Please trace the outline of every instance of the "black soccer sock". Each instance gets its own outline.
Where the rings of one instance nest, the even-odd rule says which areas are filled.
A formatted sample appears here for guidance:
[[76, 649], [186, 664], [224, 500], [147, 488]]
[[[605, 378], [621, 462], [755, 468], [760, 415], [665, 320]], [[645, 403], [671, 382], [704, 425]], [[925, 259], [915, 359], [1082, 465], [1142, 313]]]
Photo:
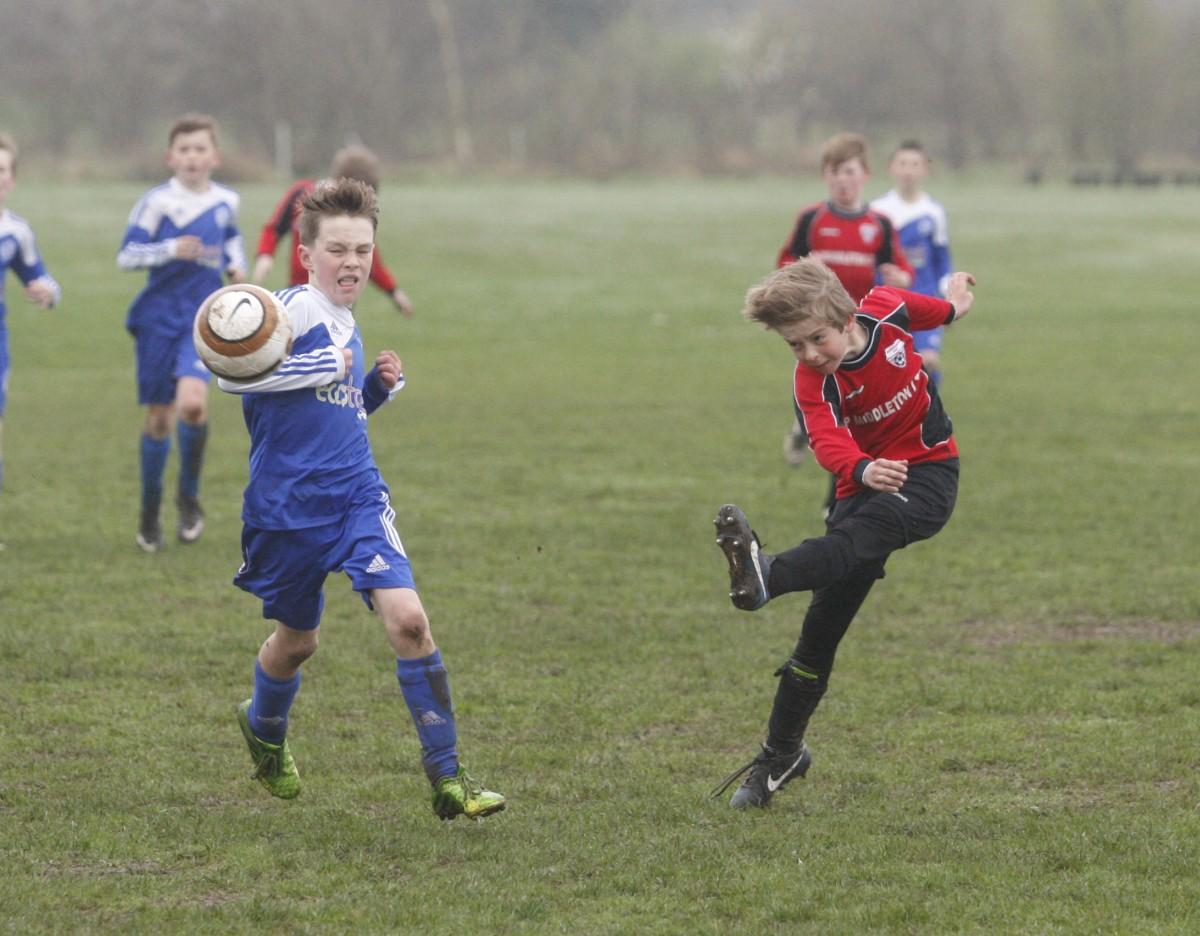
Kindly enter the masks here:
[[799, 749], [810, 719], [827, 688], [827, 678], [816, 673], [800, 664], [793, 657], [775, 672], [780, 679], [768, 725], [767, 746], [777, 753], [791, 753]]

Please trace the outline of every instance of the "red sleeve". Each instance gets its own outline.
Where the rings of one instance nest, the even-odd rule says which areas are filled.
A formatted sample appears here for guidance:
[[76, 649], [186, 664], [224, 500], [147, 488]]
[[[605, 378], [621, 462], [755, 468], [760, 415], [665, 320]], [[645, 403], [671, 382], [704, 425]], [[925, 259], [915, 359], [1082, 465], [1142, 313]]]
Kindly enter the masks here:
[[389, 294], [393, 293], [397, 287], [395, 278], [384, 262], [376, 245], [373, 257], [370, 281], [383, 291]]
[[860, 311], [880, 320], [887, 319], [902, 306], [907, 314], [907, 321], [901, 320], [898, 324], [909, 332], [929, 330], [952, 323], [956, 315], [955, 306], [947, 300], [889, 286], [877, 286], [872, 289], [859, 305]]
[[808, 234], [816, 209], [810, 208], [801, 213], [796, 222], [791, 236], [781, 249], [777, 257], [776, 268], [781, 268], [809, 254], [810, 250]]
[[261, 232], [256, 255], [275, 255], [279, 240], [291, 230], [294, 219], [298, 213], [300, 201], [311, 183], [307, 180], [300, 180], [290, 187], [276, 206]]
[[871, 461], [871, 457], [862, 451], [847, 426], [842, 425], [841, 412], [841, 392], [833, 375], [822, 375], [798, 364], [795, 374], [795, 402], [818, 463], [840, 480], [852, 480], [861, 483], [861, 473], [855, 470]]

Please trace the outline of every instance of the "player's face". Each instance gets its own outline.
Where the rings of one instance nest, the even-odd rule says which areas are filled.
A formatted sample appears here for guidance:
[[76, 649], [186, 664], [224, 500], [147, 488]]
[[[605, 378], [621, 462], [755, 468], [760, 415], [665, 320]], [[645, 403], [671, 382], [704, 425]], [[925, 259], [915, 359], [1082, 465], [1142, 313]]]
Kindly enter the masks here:
[[301, 244], [300, 249], [301, 262], [309, 273], [309, 282], [338, 305], [350, 306], [359, 298], [369, 279], [374, 251], [374, 227], [369, 219], [342, 215], [323, 218], [320, 223], [317, 237], [311, 247]]
[[850, 211], [860, 210], [863, 204], [863, 195], [870, 176], [860, 159], [855, 157], [841, 163], [834, 167], [827, 166], [823, 171], [823, 176], [832, 200], [837, 207]]
[[202, 190], [207, 188], [211, 174], [220, 162], [219, 154], [212, 136], [208, 130], [203, 129], [185, 133], [177, 134], [169, 147], [167, 154], [167, 163], [179, 180], [189, 189]]
[[855, 324], [853, 320], [843, 328], [815, 320], [807, 320], [782, 326], [776, 329], [791, 348], [796, 359], [806, 367], [823, 374], [831, 374], [836, 371], [850, 350]]
[[889, 166], [889, 171], [898, 188], [902, 193], [909, 194], [918, 192], [928, 175], [928, 160], [924, 153], [914, 150], [900, 150], [893, 157]]
[[3, 205], [9, 192], [12, 190], [15, 180], [12, 162], [12, 153], [7, 150], [0, 149], [0, 206]]

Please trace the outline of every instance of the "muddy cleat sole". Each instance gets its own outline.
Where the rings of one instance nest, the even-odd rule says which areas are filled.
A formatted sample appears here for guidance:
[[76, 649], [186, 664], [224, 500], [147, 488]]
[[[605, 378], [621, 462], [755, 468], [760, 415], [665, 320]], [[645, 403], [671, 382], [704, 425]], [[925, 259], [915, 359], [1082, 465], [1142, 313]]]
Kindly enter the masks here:
[[194, 543], [199, 539], [205, 528], [204, 513], [197, 498], [180, 495], [177, 499], [178, 516], [177, 525], [177, 538], [184, 543]]
[[246, 700], [237, 707], [237, 719], [255, 765], [253, 776], [274, 796], [284, 799], [293, 799], [300, 794], [300, 778], [286, 740], [279, 744], [273, 744], [259, 739], [250, 728], [247, 714], [252, 700]]
[[143, 511], [140, 517], [138, 531], [135, 538], [136, 545], [145, 552], [153, 554], [162, 550], [164, 545], [161, 527], [157, 513], [151, 514]]
[[743, 512], [736, 505], [728, 504], [720, 508], [714, 521], [717, 531], [716, 542], [724, 554], [729, 567], [730, 581], [730, 597], [734, 605], [741, 610], [751, 611], [759, 609], [771, 599], [767, 585], [772, 557], [761, 551], [759, 539], [750, 526]]
[[764, 745], [762, 751], [754, 759], [725, 778], [711, 794], [714, 799], [719, 796], [740, 777], [745, 773], [745, 778], [733, 794], [729, 802], [730, 807], [737, 809], [765, 808], [775, 793], [793, 779], [805, 776], [811, 766], [812, 757], [807, 745], [802, 743], [798, 750], [787, 754], [777, 754]]
[[488, 816], [504, 810], [507, 804], [504, 795], [484, 789], [468, 775], [464, 768], [460, 766], [458, 772], [454, 777], [441, 777], [434, 786], [432, 801], [435, 814], [443, 820], [452, 820], [461, 815], [474, 820]]

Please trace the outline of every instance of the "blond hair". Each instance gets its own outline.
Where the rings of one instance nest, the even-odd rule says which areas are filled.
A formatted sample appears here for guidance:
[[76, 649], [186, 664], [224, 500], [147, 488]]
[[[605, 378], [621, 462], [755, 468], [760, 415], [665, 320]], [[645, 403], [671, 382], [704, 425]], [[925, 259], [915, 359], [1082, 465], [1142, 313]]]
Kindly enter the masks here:
[[851, 133], [842, 133], [836, 135], [825, 142], [821, 152], [821, 169], [835, 169], [843, 163], [856, 158], [860, 161], [864, 169], [869, 172], [868, 147], [866, 139], [862, 135]]
[[19, 152], [15, 139], [7, 133], [0, 132], [0, 151], [6, 151], [10, 153], [11, 157], [11, 171], [15, 176]]
[[168, 136], [168, 146], [172, 145], [178, 136], [199, 131], [208, 131], [214, 146], [217, 146], [217, 124], [214, 118], [206, 114], [193, 112], [185, 114], [175, 120], [169, 129]]
[[335, 179], [326, 179], [319, 182], [303, 202], [299, 222], [300, 241], [310, 248], [318, 238], [320, 222], [325, 218], [342, 216], [366, 218], [371, 221], [373, 229], [378, 229], [378, 201], [374, 189], [360, 180], [344, 177]]
[[343, 177], [355, 179], [365, 183], [375, 190], [379, 190], [380, 178], [380, 162], [373, 152], [364, 146], [350, 145], [341, 149], [335, 154], [331, 163], [330, 175], [333, 179]]
[[747, 292], [743, 312], [744, 317], [772, 329], [814, 319], [834, 327], [843, 328], [852, 320], [856, 310], [856, 306], [835, 274], [821, 261], [811, 257], [804, 257], [777, 270]]

